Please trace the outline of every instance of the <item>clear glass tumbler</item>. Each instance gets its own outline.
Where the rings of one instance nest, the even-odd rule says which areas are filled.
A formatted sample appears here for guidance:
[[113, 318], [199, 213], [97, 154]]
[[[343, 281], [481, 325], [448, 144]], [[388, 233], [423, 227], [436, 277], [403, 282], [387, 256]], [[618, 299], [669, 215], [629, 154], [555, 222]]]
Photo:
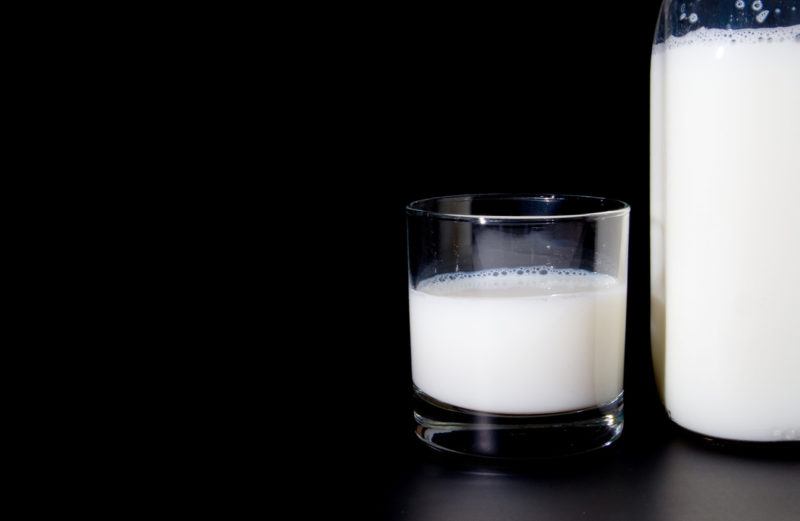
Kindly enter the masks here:
[[440, 197], [413, 202], [407, 207], [411, 348], [414, 408], [418, 437], [431, 446], [449, 452], [500, 458], [544, 457], [580, 453], [609, 445], [621, 435], [623, 424], [623, 369], [627, 286], [628, 204], [615, 200], [583, 196], [486, 194]]

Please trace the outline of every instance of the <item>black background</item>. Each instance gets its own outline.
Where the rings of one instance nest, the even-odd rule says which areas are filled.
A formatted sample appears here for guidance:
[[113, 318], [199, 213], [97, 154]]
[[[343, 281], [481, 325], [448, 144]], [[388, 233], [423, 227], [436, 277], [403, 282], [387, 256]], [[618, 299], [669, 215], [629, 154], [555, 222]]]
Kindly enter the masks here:
[[[321, 32], [305, 50], [311, 58], [296, 81], [299, 110], [291, 131], [306, 139], [294, 158], [297, 189], [290, 205], [299, 215], [289, 228], [296, 242], [293, 251], [274, 254], [283, 265], [300, 256], [317, 283], [311, 300], [300, 300], [295, 311], [310, 319], [294, 328], [301, 376], [287, 377], [280, 395], [295, 398], [290, 432], [302, 439], [302, 450], [313, 458], [302, 470], [303, 479], [327, 508], [353, 512], [369, 509], [374, 519], [647, 519], [753, 519], [768, 511], [767, 519], [793, 519], [800, 513], [800, 468], [792, 456], [709, 447], [671, 426], [659, 402], [653, 379], [649, 349], [648, 201], [649, 193], [649, 58], [660, 1], [650, 0], [626, 3], [539, 3], [522, 11], [489, 5], [440, 7], [401, 5], [335, 14], [335, 18], [316, 17]], [[428, 452], [414, 438], [411, 414], [404, 206], [412, 200], [439, 195], [479, 192], [577, 193], [618, 198], [632, 205], [625, 385], [626, 430], [616, 447], [594, 456], [501, 469], [443, 459]], [[309, 382], [315, 382], [308, 396], [302, 395]]]

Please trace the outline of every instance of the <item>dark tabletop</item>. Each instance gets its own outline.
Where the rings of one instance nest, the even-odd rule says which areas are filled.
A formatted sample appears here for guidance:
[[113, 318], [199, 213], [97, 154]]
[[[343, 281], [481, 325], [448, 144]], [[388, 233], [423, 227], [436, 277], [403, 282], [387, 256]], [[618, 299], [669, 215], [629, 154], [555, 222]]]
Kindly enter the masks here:
[[374, 480], [381, 519], [431, 521], [572, 519], [699, 520], [800, 520], [800, 463], [796, 445], [767, 448], [726, 444], [706, 440], [678, 428], [665, 419], [661, 421], [648, 418], [646, 423], [630, 425], [615, 446], [582, 456], [522, 463], [499, 463], [448, 456], [432, 451], [409, 435], [383, 455], [375, 455], [369, 479]]

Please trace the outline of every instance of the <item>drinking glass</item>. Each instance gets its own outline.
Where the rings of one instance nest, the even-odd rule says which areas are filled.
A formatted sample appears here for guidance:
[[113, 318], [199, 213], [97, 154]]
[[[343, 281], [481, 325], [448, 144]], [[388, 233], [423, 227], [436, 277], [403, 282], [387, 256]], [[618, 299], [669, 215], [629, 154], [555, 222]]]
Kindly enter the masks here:
[[606, 198], [547, 194], [536, 195], [486, 194], [439, 197], [412, 202], [407, 208], [411, 350], [416, 435], [427, 444], [443, 451], [498, 458], [544, 457], [580, 453], [609, 445], [620, 436], [623, 426], [623, 366], [625, 334], [629, 206], [623, 202]]

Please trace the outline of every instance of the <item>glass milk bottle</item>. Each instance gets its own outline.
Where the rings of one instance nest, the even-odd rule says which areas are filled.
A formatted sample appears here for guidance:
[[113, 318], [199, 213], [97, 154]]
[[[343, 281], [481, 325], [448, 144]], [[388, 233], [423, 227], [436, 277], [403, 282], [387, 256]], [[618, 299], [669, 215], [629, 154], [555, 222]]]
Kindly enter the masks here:
[[662, 400], [672, 420], [685, 429], [715, 438], [755, 442], [798, 442], [800, 438], [800, 0], [713, 0], [663, 1], [651, 61], [651, 282], [653, 359]]

